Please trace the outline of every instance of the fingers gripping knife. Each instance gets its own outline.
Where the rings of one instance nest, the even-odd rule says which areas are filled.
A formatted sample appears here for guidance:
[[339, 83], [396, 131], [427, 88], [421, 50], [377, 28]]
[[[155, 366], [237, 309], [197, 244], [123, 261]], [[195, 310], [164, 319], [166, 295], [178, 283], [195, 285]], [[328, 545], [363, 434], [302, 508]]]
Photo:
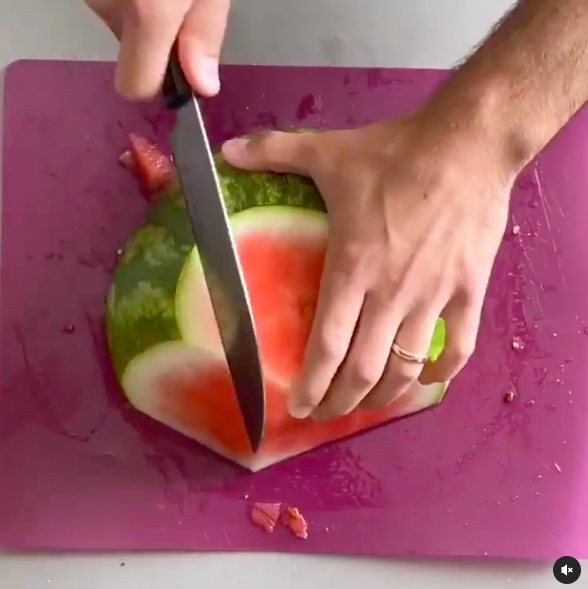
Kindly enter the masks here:
[[179, 178], [195, 240], [220, 333], [234, 388], [252, 449], [256, 453], [262, 440], [265, 420], [265, 397], [259, 351], [248, 294], [230, 229], [229, 221], [206, 132], [197, 99], [185, 78], [174, 50], [171, 56], [163, 88], [164, 99], [167, 107], [176, 111], [177, 117], [171, 140], [174, 162]]

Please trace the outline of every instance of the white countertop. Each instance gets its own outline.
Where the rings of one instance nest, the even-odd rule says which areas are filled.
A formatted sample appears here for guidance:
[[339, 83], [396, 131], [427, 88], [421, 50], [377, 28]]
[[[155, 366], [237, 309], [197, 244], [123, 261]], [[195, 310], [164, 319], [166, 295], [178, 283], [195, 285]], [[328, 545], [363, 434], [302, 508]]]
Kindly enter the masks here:
[[[413, 589], [499, 589], [503, 588], [546, 589], [560, 586], [553, 577], [550, 564], [540, 565], [460, 562], [394, 561], [257, 554], [212, 555], [194, 554], [177, 555], [39, 556], [0, 555], [0, 586], [4, 589], [36, 589], [47, 586], [62, 589], [221, 589], [273, 589], [277, 585], [286, 589], [316, 589], [320, 587], [335, 586], [345, 589], [365, 584], [374, 589], [401, 587]], [[478, 42], [492, 23], [512, 4], [510, 0], [330, 0], [233, 0], [233, 10], [223, 61], [230, 63], [412, 67], [450, 67]], [[0, 5], [0, 69], [19, 58], [115, 59], [117, 47], [109, 32], [89, 12], [81, 0], [4, 0]], [[588, 587], [588, 566], [586, 562], [585, 573], [578, 586]]]

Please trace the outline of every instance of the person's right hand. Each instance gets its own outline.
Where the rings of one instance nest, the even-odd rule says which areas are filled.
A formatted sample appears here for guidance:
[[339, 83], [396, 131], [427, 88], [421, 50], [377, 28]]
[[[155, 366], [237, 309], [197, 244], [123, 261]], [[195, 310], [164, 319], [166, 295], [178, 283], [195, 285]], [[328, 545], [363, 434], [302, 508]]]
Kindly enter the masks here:
[[104, 21], [120, 41], [120, 48], [117, 65], [115, 86], [120, 95], [131, 100], [147, 100], [155, 97], [161, 88], [171, 49], [177, 38], [180, 63], [188, 81], [197, 94], [207, 97], [217, 94], [220, 88], [218, 72], [219, 58], [225, 31], [230, 4], [230, 0], [86, 0], [87, 5]]

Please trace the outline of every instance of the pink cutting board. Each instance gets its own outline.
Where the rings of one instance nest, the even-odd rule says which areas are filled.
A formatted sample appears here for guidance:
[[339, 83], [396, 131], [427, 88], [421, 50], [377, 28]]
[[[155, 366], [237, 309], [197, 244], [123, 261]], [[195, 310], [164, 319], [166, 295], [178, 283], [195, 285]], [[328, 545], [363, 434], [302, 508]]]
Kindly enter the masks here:
[[[126, 105], [112, 92], [113, 64], [27, 61], [14, 64], [6, 73], [4, 98], [1, 272], [0, 483], [0, 546], [15, 549], [246, 550], [381, 555], [479, 556], [550, 559], [566, 554], [588, 558], [588, 230], [588, 111], [580, 114], [521, 176], [514, 192], [512, 216], [488, 292], [477, 353], [439, 408], [320, 449], [254, 475], [228, 464], [189, 440], [139, 414], [125, 404], [109, 369], [102, 326], [104, 298], [118, 249], [145, 211], [138, 187], [116, 163], [129, 131], [164, 140], [171, 119], [155, 105]], [[401, 114], [418, 103], [445, 75], [436, 71], [246, 67], [224, 67], [222, 95], [207, 105], [206, 116], [213, 141], [270, 126], [350, 126]], [[281, 530], [270, 536], [249, 524], [248, 507], [255, 500], [291, 502], [300, 508], [311, 524], [306, 543]], [[514, 337], [523, 341], [524, 350], [513, 350]], [[508, 404], [503, 397], [515, 389], [515, 400]]]

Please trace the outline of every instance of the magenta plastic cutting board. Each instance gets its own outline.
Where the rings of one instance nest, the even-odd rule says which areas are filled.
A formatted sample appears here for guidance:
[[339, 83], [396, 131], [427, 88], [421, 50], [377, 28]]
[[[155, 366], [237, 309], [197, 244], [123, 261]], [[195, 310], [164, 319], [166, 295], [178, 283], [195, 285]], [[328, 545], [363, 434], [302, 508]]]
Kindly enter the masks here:
[[[495, 267], [485, 307], [477, 353], [441, 407], [315, 451], [253, 475], [224, 462], [191, 441], [135, 412], [125, 404], [109, 369], [103, 331], [103, 303], [118, 249], [146, 208], [136, 184], [116, 163], [130, 131], [164, 140], [171, 120], [154, 105], [125, 104], [114, 95], [112, 63], [18, 62], [6, 73], [4, 101], [1, 269], [0, 546], [16, 549], [152, 549], [293, 551], [377, 555], [490, 556], [552, 559], [565, 554], [588, 558], [588, 112], [581, 113], [517, 181], [509, 227]], [[439, 71], [234, 67], [222, 69], [222, 95], [208, 104], [205, 114], [213, 141], [265, 127], [360, 125], [381, 117], [400, 115], [423, 99], [445, 74]], [[251, 525], [247, 509], [252, 501], [284, 501], [298, 506], [311, 524], [309, 540], [300, 541], [282, 529], [270, 536]], [[511, 390], [517, 393], [512, 403], [503, 399]]]

